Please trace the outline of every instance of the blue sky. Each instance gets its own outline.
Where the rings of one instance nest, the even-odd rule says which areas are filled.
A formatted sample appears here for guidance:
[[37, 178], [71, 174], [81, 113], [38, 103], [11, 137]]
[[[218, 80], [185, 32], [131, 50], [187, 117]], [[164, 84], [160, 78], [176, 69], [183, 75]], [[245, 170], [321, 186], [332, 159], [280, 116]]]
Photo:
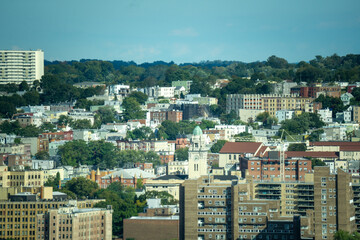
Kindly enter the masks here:
[[266, 60], [271, 55], [285, 58], [290, 62], [313, 59], [317, 55], [328, 56], [333, 54], [344, 55], [351, 53], [360, 54], [360, 0], [354, 0], [203, 0], [60, 0], [0, 0], [0, 13], [0, 49], [28, 50], [43, 49], [47, 60], [66, 60], [93, 59], [134, 61], [138, 63], [161, 60], [179, 63], [188, 62], [198, 62], [204, 60], [235, 60], [247, 62]]

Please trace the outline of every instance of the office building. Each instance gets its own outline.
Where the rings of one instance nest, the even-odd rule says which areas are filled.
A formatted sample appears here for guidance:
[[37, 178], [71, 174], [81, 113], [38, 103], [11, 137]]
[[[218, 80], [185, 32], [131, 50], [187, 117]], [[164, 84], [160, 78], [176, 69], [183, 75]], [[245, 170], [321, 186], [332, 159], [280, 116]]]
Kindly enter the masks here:
[[26, 81], [31, 86], [35, 80], [40, 80], [44, 73], [44, 53], [42, 50], [32, 51], [26, 51], [0, 50], [0, 84], [6, 84], [10, 83], [19, 84], [23, 81]]
[[45, 239], [53, 240], [64, 239], [85, 239], [108, 240], [112, 240], [112, 211], [110, 205], [107, 209], [93, 208], [85, 208], [81, 209], [77, 207], [62, 207], [58, 209], [50, 209], [45, 213], [36, 215], [36, 225], [38, 230], [36, 235], [38, 240]]

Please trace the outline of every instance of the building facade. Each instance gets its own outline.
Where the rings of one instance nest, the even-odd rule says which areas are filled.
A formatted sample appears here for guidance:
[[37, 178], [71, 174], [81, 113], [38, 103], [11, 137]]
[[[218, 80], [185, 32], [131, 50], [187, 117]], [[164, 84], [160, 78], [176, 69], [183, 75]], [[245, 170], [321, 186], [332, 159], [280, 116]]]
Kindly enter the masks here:
[[10, 83], [19, 84], [23, 81], [26, 81], [31, 86], [35, 80], [40, 80], [44, 73], [44, 53], [42, 50], [32, 51], [17, 51], [9, 50], [11, 51], [4, 50], [0, 50], [0, 84], [6, 84]]
[[108, 206], [108, 209], [92, 208], [88, 208], [80, 209], [76, 207], [64, 207], [57, 209], [51, 209], [46, 213], [36, 215], [36, 226], [38, 230], [36, 239], [48, 239], [52, 240], [65, 239], [87, 239], [108, 240], [112, 240], [112, 213], [111, 206]]

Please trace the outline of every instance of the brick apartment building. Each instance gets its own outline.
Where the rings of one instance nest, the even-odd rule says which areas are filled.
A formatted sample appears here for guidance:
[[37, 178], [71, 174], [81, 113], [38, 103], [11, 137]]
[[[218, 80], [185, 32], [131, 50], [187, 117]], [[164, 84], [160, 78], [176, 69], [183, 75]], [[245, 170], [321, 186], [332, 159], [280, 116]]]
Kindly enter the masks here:
[[340, 98], [341, 94], [341, 87], [339, 86], [311, 86], [307, 87], [304, 86], [300, 87], [295, 87], [291, 88], [291, 94], [298, 94], [302, 97], [309, 98], [316, 98], [321, 94], [332, 97]]
[[[354, 198], [351, 175], [338, 168], [338, 174], [332, 174], [329, 167], [315, 167], [314, 173], [305, 174], [305, 182], [295, 181], [283, 181], [279, 179], [272, 181], [256, 181], [251, 178], [235, 181], [227, 176], [204, 176], [194, 180], [187, 180], [180, 186], [180, 239], [308, 239], [333, 239], [333, 234], [341, 229], [350, 232], [356, 231], [356, 221], [360, 221], [355, 214]], [[359, 209], [360, 203], [356, 204]]]
[[57, 209], [52, 209], [45, 213], [36, 215], [36, 226], [38, 230], [36, 234], [36, 239], [48, 239], [52, 240], [63, 239], [93, 239], [112, 240], [112, 213], [111, 206], [106, 209], [94, 208], [80, 209], [76, 207], [64, 207]]

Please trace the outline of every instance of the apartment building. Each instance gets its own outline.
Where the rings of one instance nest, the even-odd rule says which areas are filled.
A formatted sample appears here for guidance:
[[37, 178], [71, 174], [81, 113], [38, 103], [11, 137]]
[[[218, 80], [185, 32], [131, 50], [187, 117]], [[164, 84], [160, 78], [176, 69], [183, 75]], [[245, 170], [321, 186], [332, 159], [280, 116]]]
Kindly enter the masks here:
[[167, 141], [158, 141], [154, 140], [140, 141], [135, 141], [117, 140], [117, 147], [121, 150], [142, 150], [146, 152], [150, 151], [159, 152], [175, 152], [175, 143]]
[[352, 180], [351, 175], [339, 169], [336, 174], [330, 173], [329, 167], [315, 167], [314, 182], [314, 195], [315, 239], [333, 239], [333, 234], [340, 229], [350, 232], [356, 231], [354, 196], [352, 185]]
[[8, 171], [7, 167], [3, 167], [0, 171], [0, 187], [39, 187], [43, 186], [44, 182], [44, 172], [39, 170], [21, 171]]
[[51, 209], [44, 213], [36, 215], [36, 227], [38, 230], [36, 233], [37, 239], [48, 239], [52, 240], [65, 239], [85, 239], [112, 240], [112, 210], [110, 205], [107, 209], [93, 208], [85, 208], [81, 209], [77, 207], [62, 207], [58, 209]]
[[352, 106], [353, 110], [352, 114], [353, 120], [355, 123], [360, 123], [360, 106]]
[[270, 115], [275, 116], [276, 111], [283, 110], [302, 110], [304, 111], [313, 100], [313, 98], [307, 97], [300, 97], [296, 94], [289, 95], [271, 94], [265, 94], [261, 95], [257, 94], [228, 94], [226, 101], [226, 112], [229, 113], [233, 110], [238, 114], [239, 109], [262, 110], [266, 111], [270, 113]]
[[[29, 240], [41, 239], [38, 234], [39, 230], [41, 231], [46, 230], [42, 228], [39, 229], [37, 216], [46, 213], [52, 209], [57, 209], [61, 207], [69, 205], [73, 201], [65, 200], [57, 200], [52, 198], [47, 200], [45, 199], [35, 200], [32, 194], [24, 194], [24, 197], [20, 198], [12, 198], [12, 200], [0, 201], [0, 239]], [[103, 200], [85, 200], [83, 201], [75, 201], [75, 205], [79, 208], [91, 208], [98, 202]]]
[[[283, 181], [304, 181], [306, 173], [312, 173], [312, 164], [311, 160], [302, 158], [290, 158], [284, 159], [284, 163], [283, 170], [281, 170], [280, 158], [277, 151], [271, 158], [271, 151], [268, 158], [253, 157], [247, 158], [241, 158], [239, 162], [246, 161], [248, 165], [247, 167], [248, 175], [257, 180], [271, 180], [275, 178], [279, 178], [283, 177]], [[281, 171], [283, 171], [284, 176], [281, 176]]]
[[[338, 168], [338, 174], [332, 174], [329, 167], [315, 167], [314, 174], [306, 174], [305, 182], [293, 181], [282, 181], [274, 179], [273, 181], [256, 181], [250, 178], [239, 180], [230, 179], [230, 176], [205, 176], [192, 180], [187, 180], [180, 186], [180, 234], [180, 239], [299, 239], [303, 237], [319, 239], [332, 239], [335, 232], [341, 230], [352, 232], [356, 230], [356, 220], [360, 225], [360, 215], [355, 215], [354, 196], [351, 175]], [[360, 201], [356, 197], [357, 209], [360, 208]], [[360, 187], [357, 187], [357, 194], [359, 191]]]
[[250, 185], [246, 183], [239, 183], [232, 178], [223, 176], [206, 176], [193, 180], [187, 180], [180, 186], [180, 239], [284, 239], [300, 239], [300, 218], [290, 217], [281, 217], [279, 209], [280, 207], [278, 200], [262, 200], [250, 198]]
[[181, 111], [175, 110], [171, 111], [163, 110], [165, 111], [159, 110], [155, 111], [151, 111], [149, 112], [150, 116], [150, 121], [160, 124], [164, 121], [167, 120], [174, 122], [178, 122], [182, 120], [182, 118], [183, 112]]
[[341, 87], [339, 86], [323, 86], [319, 85], [321, 86], [314, 86], [306, 87], [308, 86], [295, 87], [291, 88], [291, 94], [298, 94], [302, 97], [307, 97], [316, 98], [320, 96], [318, 95], [324, 94], [322, 95], [333, 97], [340, 98], [341, 94]]
[[32, 51], [24, 51], [4, 50], [0, 50], [0, 84], [6, 84], [10, 83], [19, 84], [23, 81], [26, 81], [31, 86], [35, 80], [40, 80], [44, 73], [44, 53], [42, 50]]

